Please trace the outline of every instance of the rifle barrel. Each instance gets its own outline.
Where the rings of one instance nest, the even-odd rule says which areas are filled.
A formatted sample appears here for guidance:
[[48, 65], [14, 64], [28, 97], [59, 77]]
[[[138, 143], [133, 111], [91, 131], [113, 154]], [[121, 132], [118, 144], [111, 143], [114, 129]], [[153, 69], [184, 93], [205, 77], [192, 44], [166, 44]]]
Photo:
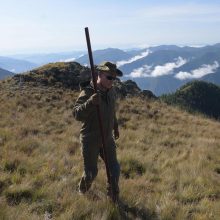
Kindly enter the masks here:
[[[103, 124], [101, 116], [100, 108], [98, 104], [97, 106], [97, 111], [99, 123], [100, 131], [101, 131], [102, 145], [103, 155], [106, 168], [107, 177], [108, 181], [112, 187], [112, 184], [110, 172], [108, 160], [105, 142], [105, 138], [104, 133]], [[97, 77], [95, 73], [95, 71], [93, 59], [91, 45], [90, 40], [88, 27], [85, 28], [85, 32], [86, 38], [88, 51], [90, 64], [91, 71], [91, 75], [93, 82], [95, 93], [97, 93]], [[113, 191], [111, 191], [111, 192], [114, 197], [113, 192]], [[113, 189], [113, 187], [110, 188]]]

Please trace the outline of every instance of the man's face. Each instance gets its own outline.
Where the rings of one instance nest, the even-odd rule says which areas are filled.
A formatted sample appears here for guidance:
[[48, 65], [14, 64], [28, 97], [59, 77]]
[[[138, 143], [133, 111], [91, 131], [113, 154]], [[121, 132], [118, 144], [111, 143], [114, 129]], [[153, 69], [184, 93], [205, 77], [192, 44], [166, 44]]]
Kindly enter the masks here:
[[99, 74], [99, 80], [101, 84], [104, 88], [109, 89], [112, 87], [113, 81], [114, 81], [116, 77], [116, 73], [112, 73], [102, 72]]

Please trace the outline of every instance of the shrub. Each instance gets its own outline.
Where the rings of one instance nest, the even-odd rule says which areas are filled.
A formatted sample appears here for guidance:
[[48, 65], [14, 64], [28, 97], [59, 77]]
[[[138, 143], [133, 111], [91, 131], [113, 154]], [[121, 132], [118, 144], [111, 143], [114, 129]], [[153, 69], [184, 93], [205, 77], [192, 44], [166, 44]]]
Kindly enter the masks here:
[[4, 167], [4, 171], [10, 172], [14, 172], [16, 170], [20, 163], [20, 161], [16, 159], [12, 160], [5, 161]]
[[27, 189], [23, 188], [25, 189], [14, 188], [14, 189], [7, 190], [5, 193], [6, 198], [9, 205], [18, 205], [21, 201], [30, 202], [31, 202], [33, 198], [33, 194], [32, 190], [28, 188]]
[[143, 175], [144, 171], [145, 173], [145, 168], [141, 163], [141, 162], [132, 158], [127, 158], [121, 161], [121, 171], [125, 178], [132, 178], [136, 175]]

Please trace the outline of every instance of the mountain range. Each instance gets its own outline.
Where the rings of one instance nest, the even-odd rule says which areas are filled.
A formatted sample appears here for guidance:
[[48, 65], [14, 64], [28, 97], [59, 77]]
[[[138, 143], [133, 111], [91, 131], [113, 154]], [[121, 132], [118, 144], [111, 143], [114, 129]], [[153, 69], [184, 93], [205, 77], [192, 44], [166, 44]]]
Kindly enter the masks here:
[[176, 48], [164, 50], [164, 49], [155, 51], [151, 53], [146, 57], [139, 60], [134, 63], [124, 65], [121, 69], [128, 75], [126, 76], [132, 76], [137, 83], [138, 83], [140, 87], [144, 87], [153, 91], [158, 95], [175, 91], [179, 87], [189, 81], [193, 79], [199, 79], [203, 80], [203, 77], [209, 74], [215, 73], [212, 78], [218, 77], [219, 68], [220, 48], [217, 52], [215, 47], [209, 49], [207, 48], [191, 48], [188, 47], [184, 48]]
[[1, 79], [5, 79], [5, 78], [13, 75], [13, 73], [4, 69], [0, 68], [0, 81]]
[[[110, 48], [99, 50], [94, 50], [93, 53], [94, 63], [99, 64], [100, 62], [108, 60], [116, 63], [120, 70], [122, 70], [124, 74], [121, 80], [126, 80], [131, 79], [136, 82], [141, 89], [150, 90], [158, 96], [164, 94], [175, 92], [178, 88], [186, 83], [195, 79], [207, 81], [220, 85], [220, 43], [201, 47], [192, 47], [188, 46], [182, 47], [174, 45], [164, 45], [156, 46], [140, 49], [137, 48], [128, 50], [123, 50], [116, 48]], [[2, 62], [0, 56], [0, 67], [10, 71], [17, 70], [13, 72], [23, 72], [50, 62], [58, 62], [62, 61], [66, 62], [74, 60], [82, 65], [89, 65], [88, 53], [84, 51], [75, 51], [71, 52], [50, 54], [20, 55], [15, 55], [8, 58], [8, 61]], [[18, 58], [22, 65], [15, 65], [14, 63], [18, 62]]]
[[45, 65], [43, 64], [58, 62], [69, 61], [73, 61], [81, 56], [87, 52], [84, 51], [71, 51], [73, 52], [68, 52], [52, 53], [26, 54], [20, 54], [12, 55], [12, 58], [23, 60], [36, 64], [38, 66]]
[[17, 59], [9, 57], [0, 56], [0, 68], [2, 68], [11, 72], [15, 73], [24, 72], [32, 69], [38, 66], [37, 65], [37, 64], [24, 60]]

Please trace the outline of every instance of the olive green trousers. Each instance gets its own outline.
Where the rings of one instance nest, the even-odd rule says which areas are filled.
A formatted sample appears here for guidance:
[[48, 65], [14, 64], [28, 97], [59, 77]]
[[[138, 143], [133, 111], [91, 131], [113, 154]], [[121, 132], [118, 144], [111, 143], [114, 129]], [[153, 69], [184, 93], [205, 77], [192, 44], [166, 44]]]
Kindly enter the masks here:
[[[92, 141], [85, 140], [87, 141], [81, 140], [82, 148], [82, 153], [84, 165], [84, 171], [81, 179], [79, 184], [79, 188], [81, 192], [85, 193], [91, 186], [93, 181], [97, 175], [98, 174], [98, 170], [97, 165], [99, 155], [103, 160], [104, 162], [103, 154], [103, 150], [101, 140], [97, 141], [90, 140]], [[116, 151], [116, 146], [113, 137], [106, 139], [106, 148], [108, 164], [110, 173], [111, 179], [110, 178], [111, 184], [108, 179], [107, 189], [108, 193], [112, 193], [117, 194], [119, 193], [119, 189], [118, 185], [120, 173], [120, 166], [117, 160]]]

